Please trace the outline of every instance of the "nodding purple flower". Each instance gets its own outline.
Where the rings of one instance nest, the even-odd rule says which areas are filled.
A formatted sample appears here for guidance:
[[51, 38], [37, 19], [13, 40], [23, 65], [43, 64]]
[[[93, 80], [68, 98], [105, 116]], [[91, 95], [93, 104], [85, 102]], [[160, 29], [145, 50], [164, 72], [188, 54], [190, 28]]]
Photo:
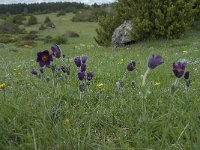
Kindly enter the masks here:
[[85, 76], [85, 73], [80, 71], [79, 73], [78, 71], [77, 77], [78, 75], [79, 80], [83, 80]]
[[81, 60], [83, 64], [85, 64], [87, 60], [87, 55], [82, 55]]
[[50, 55], [48, 50], [44, 50], [43, 52], [38, 52], [37, 55], [37, 60], [35, 61], [39, 62], [40, 67], [49, 66], [51, 61], [53, 61], [53, 59], [51, 55]]
[[88, 81], [92, 80], [92, 79], [94, 75], [94, 73], [92, 72], [88, 72], [87, 75], [87, 79]]
[[178, 62], [177, 65], [174, 61], [173, 66], [173, 71], [176, 77], [179, 78], [183, 76], [185, 71], [186, 65], [185, 61], [184, 63]]
[[163, 59], [160, 55], [154, 56], [156, 55], [151, 55], [148, 60], [148, 66], [150, 69], [154, 69], [155, 68], [161, 64], [164, 63], [163, 60]]
[[86, 64], [82, 64], [81, 67], [81, 72], [85, 72], [87, 68]]
[[190, 79], [189, 78], [189, 71], [187, 71], [186, 73], [185, 71], [184, 78], [186, 80]]
[[54, 44], [56, 45], [52, 45], [51, 49], [52, 51], [52, 55], [57, 58], [60, 58], [61, 56], [61, 51], [58, 45]]
[[34, 69], [33, 68], [31, 72], [33, 75], [37, 75], [38, 74], [36, 70]]
[[74, 61], [77, 67], [80, 67], [82, 63], [81, 64], [81, 60], [79, 56], [78, 56], [74, 58]]
[[134, 70], [136, 65], [135, 61], [132, 61], [128, 64], [127, 69], [129, 71], [133, 71]]

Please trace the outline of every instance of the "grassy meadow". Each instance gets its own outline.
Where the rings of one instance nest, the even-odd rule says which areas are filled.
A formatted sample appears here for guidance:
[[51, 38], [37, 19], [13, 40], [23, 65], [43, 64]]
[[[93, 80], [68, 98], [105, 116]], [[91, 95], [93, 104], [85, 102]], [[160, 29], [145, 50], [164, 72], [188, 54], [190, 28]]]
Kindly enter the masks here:
[[[48, 15], [57, 28], [39, 31], [39, 36], [44, 37], [48, 35], [54, 37], [70, 31], [76, 32], [81, 36], [78, 38], [69, 38], [67, 44], [63, 44], [59, 45], [63, 54], [70, 58], [70, 69], [71, 71], [70, 80], [60, 79], [56, 94], [54, 91], [52, 81], [47, 82], [34, 76], [31, 72], [32, 68], [40, 67], [36, 61], [38, 51], [50, 50], [52, 44], [40, 41], [36, 41], [36, 47], [30, 48], [20, 48], [15, 46], [15, 44], [6, 44], [4, 48], [0, 48], [0, 84], [6, 83], [5, 90], [0, 90], [0, 149], [91, 149], [119, 149], [123, 150], [132, 149], [189, 149], [196, 150], [200, 149], [200, 121], [198, 117], [200, 110], [200, 94], [199, 90], [200, 84], [200, 30], [192, 29], [188, 32], [180, 39], [170, 40], [148, 41], [140, 42], [128, 47], [124, 47], [113, 51], [111, 47], [106, 48], [98, 46], [94, 40], [95, 30], [98, 26], [98, 23], [78, 22], [71, 22], [70, 20], [73, 14], [68, 14], [64, 16], [58, 17], [54, 14], [38, 15], [36, 16], [39, 22], [43, 22]], [[87, 64], [88, 66], [87, 71], [94, 71], [94, 78], [91, 82], [89, 90], [84, 92], [81, 100], [79, 94], [77, 73], [79, 70], [73, 62], [73, 58], [85, 54], [88, 56]], [[189, 60], [186, 70], [190, 71], [191, 86], [187, 92], [184, 88], [184, 79], [180, 80], [176, 94], [170, 94], [170, 89], [176, 78], [172, 71], [172, 64], [180, 59], [185, 59]], [[151, 54], [159, 54], [164, 58], [164, 63], [149, 72], [147, 79], [147, 83], [145, 87], [141, 87], [142, 77], [147, 68], [147, 60]], [[136, 60], [136, 68], [133, 72], [128, 72], [124, 82], [123, 89], [117, 91], [116, 83], [123, 75], [130, 60]], [[26, 27], [26, 31], [38, 30], [40, 24]], [[51, 80], [52, 76], [47, 67], [45, 73]], [[134, 79], [135, 87], [131, 86]], [[61, 64], [56, 59], [54, 63]], [[149, 94], [145, 94], [147, 90]]]

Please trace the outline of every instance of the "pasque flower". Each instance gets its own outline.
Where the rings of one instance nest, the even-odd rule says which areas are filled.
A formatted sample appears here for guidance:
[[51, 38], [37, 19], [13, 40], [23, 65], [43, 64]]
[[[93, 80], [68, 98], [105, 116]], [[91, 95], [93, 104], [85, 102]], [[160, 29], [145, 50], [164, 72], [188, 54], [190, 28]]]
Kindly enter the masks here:
[[74, 61], [77, 67], [80, 67], [82, 63], [81, 64], [81, 60], [80, 56], [78, 56], [74, 58]]
[[60, 58], [61, 54], [61, 51], [58, 45], [54, 44], [56, 45], [52, 45], [51, 49], [52, 51], [52, 55], [57, 58]]
[[154, 56], [156, 55], [151, 55], [148, 60], [148, 66], [150, 69], [154, 69], [155, 68], [161, 64], [163, 63], [163, 59], [160, 55]]
[[77, 77], [78, 75], [79, 80], [83, 80], [85, 76], [85, 73], [80, 71], [79, 73], [78, 71]]
[[185, 61], [184, 63], [179, 62], [177, 63], [174, 62], [173, 65], [173, 70], [174, 74], [177, 78], [181, 78], [184, 74], [186, 66], [186, 65]]
[[87, 55], [82, 55], [81, 60], [83, 64], [85, 64], [87, 60]]
[[92, 79], [94, 75], [94, 73], [92, 72], [88, 72], [87, 75], [87, 79], [88, 81], [92, 80]]
[[135, 61], [132, 60], [127, 66], [127, 70], [129, 71], [133, 71], [134, 70], [136, 65]]
[[87, 68], [86, 64], [82, 64], [81, 67], [81, 72], [85, 72]]
[[37, 60], [35, 61], [39, 62], [40, 67], [49, 66], [51, 61], [53, 61], [53, 59], [51, 55], [50, 55], [48, 50], [44, 50], [43, 52], [38, 52], [37, 55]]

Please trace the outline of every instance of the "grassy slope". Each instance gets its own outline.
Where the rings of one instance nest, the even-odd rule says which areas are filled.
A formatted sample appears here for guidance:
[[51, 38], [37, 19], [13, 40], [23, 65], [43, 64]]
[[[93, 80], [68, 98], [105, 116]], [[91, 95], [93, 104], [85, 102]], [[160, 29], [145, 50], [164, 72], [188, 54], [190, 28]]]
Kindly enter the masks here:
[[[166, 40], [159, 41], [138, 43], [127, 49], [123, 48], [114, 52], [109, 48], [99, 47], [95, 45], [93, 38], [97, 24], [93, 23], [73, 23], [69, 21], [72, 13], [65, 17], [56, 18], [54, 13], [49, 15], [56, 26], [56, 29], [44, 31], [40, 31], [41, 36], [49, 35], [54, 36], [62, 34], [69, 30], [78, 32], [81, 36], [76, 39], [70, 39], [68, 45], [60, 45], [62, 52], [71, 58], [83, 54], [88, 54], [88, 70], [91, 70], [96, 74], [89, 92], [85, 94], [82, 101], [79, 100], [79, 94], [77, 88], [76, 72], [79, 71], [71, 61], [71, 82], [63, 81], [59, 90], [60, 94], [55, 95], [52, 91], [52, 83], [47, 83], [38, 79], [33, 77], [30, 73], [32, 67], [38, 67], [35, 61], [37, 52], [46, 49], [50, 49], [51, 44], [46, 44], [39, 42], [36, 48], [28, 49], [20, 48], [16, 53], [11, 50], [16, 49], [13, 45], [9, 45], [4, 49], [0, 49], [0, 83], [4, 83], [8, 84], [5, 100], [1, 91], [0, 96], [0, 149], [10, 148], [11, 149], [34, 149], [34, 143], [40, 149], [98, 149], [124, 149], [135, 148], [166, 149], [199, 149], [200, 145], [200, 136], [199, 121], [197, 118], [200, 108], [199, 89], [200, 85], [199, 78], [200, 69], [199, 64], [188, 64], [187, 68], [191, 73], [191, 88], [187, 94], [184, 90], [184, 81], [180, 80], [180, 89], [175, 95], [171, 96], [169, 90], [175, 78], [172, 72], [172, 63], [180, 58], [184, 58], [194, 61], [199, 61], [200, 50], [200, 31], [192, 31], [186, 34], [182, 39], [166, 41]], [[151, 93], [146, 99], [142, 99], [141, 92], [146, 90], [140, 87], [141, 81], [141, 76], [147, 68], [146, 62], [149, 55], [152, 54], [161, 54], [164, 58], [165, 63], [151, 71], [147, 79], [148, 84], [152, 83], [150, 89]], [[136, 60], [137, 66], [136, 71], [128, 73], [125, 83], [124, 88], [120, 93], [116, 92], [115, 83], [122, 75], [127, 64], [132, 59]], [[61, 105], [59, 109], [61, 113], [56, 121], [50, 118], [52, 108], [57, 106], [57, 101], [61, 101]], [[136, 81], [136, 87], [132, 89], [131, 84], [132, 79]], [[41, 23], [44, 19], [45, 15], [39, 15], [38, 18]], [[27, 28], [29, 30], [37, 30], [39, 25]], [[95, 85], [102, 82], [104, 86], [100, 88]], [[66, 119], [70, 120], [68, 126], [64, 123]], [[154, 86], [154, 82], [160, 82], [160, 85]], [[123, 58], [122, 64], [117, 63]], [[187, 49], [187, 53], [182, 52]], [[91, 44], [95, 46], [91, 48]], [[75, 46], [79, 48], [74, 49]]]

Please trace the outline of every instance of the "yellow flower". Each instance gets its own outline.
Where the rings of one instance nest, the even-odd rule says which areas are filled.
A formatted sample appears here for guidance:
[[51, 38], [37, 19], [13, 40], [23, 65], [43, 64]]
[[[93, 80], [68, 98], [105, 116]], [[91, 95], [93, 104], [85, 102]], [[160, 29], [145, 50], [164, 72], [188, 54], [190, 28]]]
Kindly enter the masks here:
[[119, 64], [123, 64], [124, 60], [122, 59], [117, 63]]
[[1, 84], [0, 85], [0, 89], [5, 89], [6, 85], [5, 83]]
[[105, 85], [102, 83], [97, 84], [98, 87], [103, 87]]
[[65, 125], [68, 126], [69, 126], [70, 122], [69, 119], [66, 118], [64, 122]]
[[188, 53], [188, 51], [187, 50], [183, 50], [183, 53]]
[[161, 84], [160, 82], [155, 82], [154, 85], [157, 86]]
[[32, 48], [32, 46], [30, 45], [24, 45], [24, 48]]

